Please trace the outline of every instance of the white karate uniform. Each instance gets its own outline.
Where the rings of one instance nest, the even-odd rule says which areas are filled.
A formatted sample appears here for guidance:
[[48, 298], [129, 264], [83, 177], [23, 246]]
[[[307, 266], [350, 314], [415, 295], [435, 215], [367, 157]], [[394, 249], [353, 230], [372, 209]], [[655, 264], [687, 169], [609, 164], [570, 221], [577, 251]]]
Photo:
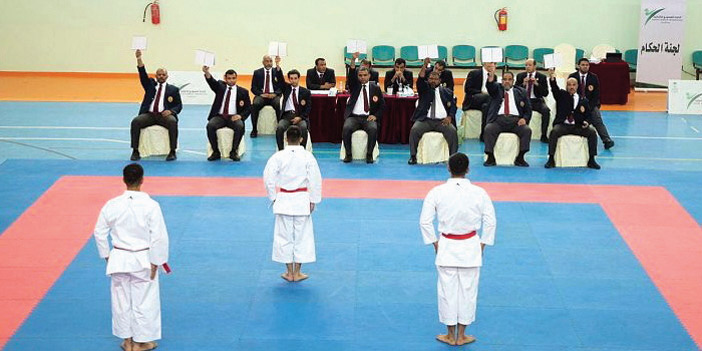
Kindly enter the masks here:
[[[307, 263], [316, 261], [313, 227], [310, 209], [310, 203], [317, 204], [321, 202], [321, 174], [316, 160], [312, 154], [299, 145], [287, 146], [282, 150], [275, 153], [268, 161], [263, 174], [264, 182], [269, 198], [273, 203], [273, 211], [276, 216], [272, 257], [273, 261], [283, 263]], [[306, 187], [306, 191], [284, 192], [280, 189], [292, 191]]]
[[482, 256], [481, 244], [493, 245], [496, 226], [494, 208], [490, 198], [484, 189], [474, 185], [466, 178], [451, 178], [444, 184], [435, 187], [429, 192], [424, 201], [420, 219], [420, 226], [425, 244], [433, 244], [437, 239], [434, 228], [434, 220], [438, 215], [438, 229], [440, 233], [457, 235], [480, 231], [480, 236], [476, 235], [471, 238], [462, 240], [450, 239], [440, 235], [435, 263], [438, 271], [438, 280], [437, 284], [439, 319], [441, 323], [451, 326], [456, 324], [469, 325], [475, 320], [478, 286]]
[[[161, 318], [158, 273], [154, 280], [150, 279], [151, 264], [160, 266], [167, 262], [169, 241], [165, 224], [159, 204], [142, 191], [125, 191], [125, 193], [108, 201], [101, 211], [95, 229], [94, 234], [100, 258], [109, 258], [105, 273], [111, 277], [112, 323], [113, 335], [123, 339], [132, 337], [135, 342], [147, 342], [161, 339]], [[113, 248], [110, 250], [108, 239], [110, 235]]]

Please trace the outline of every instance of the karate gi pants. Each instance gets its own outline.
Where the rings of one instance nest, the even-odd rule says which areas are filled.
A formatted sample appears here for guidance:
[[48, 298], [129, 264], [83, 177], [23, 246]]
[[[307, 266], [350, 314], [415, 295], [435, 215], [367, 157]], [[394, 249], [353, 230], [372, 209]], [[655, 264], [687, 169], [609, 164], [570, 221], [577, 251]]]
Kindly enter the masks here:
[[158, 272], [154, 280], [150, 280], [150, 270], [146, 269], [138, 272], [130, 273], [111, 273], [112, 328], [114, 336], [124, 339], [132, 337], [134, 342], [149, 342], [161, 339], [161, 316]]
[[460, 267], [449, 267], [437, 266], [438, 276], [437, 289], [439, 318], [440, 322], [448, 326], [459, 324], [468, 325], [475, 321], [480, 267], [472, 267], [468, 268]]
[[312, 218], [308, 215], [295, 216], [276, 214], [274, 230], [274, 237], [272, 258], [274, 262], [285, 263], [308, 263], [316, 261]]

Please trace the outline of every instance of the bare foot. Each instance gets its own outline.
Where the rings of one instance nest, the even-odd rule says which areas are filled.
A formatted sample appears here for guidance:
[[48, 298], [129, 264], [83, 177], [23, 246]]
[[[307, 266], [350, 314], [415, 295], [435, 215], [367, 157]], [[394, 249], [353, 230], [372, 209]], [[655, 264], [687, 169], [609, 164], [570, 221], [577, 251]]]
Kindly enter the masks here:
[[469, 336], [463, 335], [461, 336], [460, 336], [456, 342], [456, 345], [461, 346], [459, 345], [464, 345], [472, 343], [476, 341], [476, 338], [472, 336], [468, 335]]
[[294, 277], [294, 281], [297, 282], [304, 280], [308, 278], [308, 275], [304, 274], [305, 273], [298, 272]]
[[133, 351], [147, 351], [155, 349], [158, 346], [156, 342], [150, 342], [142, 343], [134, 342], [133, 345]]
[[454, 340], [453, 336], [449, 335], [437, 335], [436, 338], [438, 341], [451, 345], [456, 345], [456, 340]]
[[125, 339], [120, 346], [124, 351], [132, 351], [132, 347], [133, 343], [132, 343], [131, 339]]
[[293, 282], [294, 280], [293, 276], [291, 274], [285, 273], [280, 276], [285, 280], [289, 282]]

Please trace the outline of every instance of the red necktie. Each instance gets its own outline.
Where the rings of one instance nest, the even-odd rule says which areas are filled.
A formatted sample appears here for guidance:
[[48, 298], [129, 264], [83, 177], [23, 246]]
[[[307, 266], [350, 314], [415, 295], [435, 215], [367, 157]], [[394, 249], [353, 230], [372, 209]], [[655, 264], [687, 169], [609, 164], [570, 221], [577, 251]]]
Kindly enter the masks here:
[[296, 114], [298, 113], [299, 109], [298, 102], [296, 94], [296, 90], [294, 87], [292, 90], [292, 95], [295, 113]]
[[369, 112], [369, 103], [367, 95], [366, 85], [364, 83], [362, 91], [364, 104], [364, 110], [366, 113]]
[[575, 103], [575, 95], [573, 95], [573, 99], [572, 103], [573, 105], [573, 109], [571, 113], [567, 116], [567, 120], [570, 124], [574, 124], [574, 115], [573, 117], [574, 112], [577, 107]]
[[154, 104], [153, 113], [157, 114], [160, 112], [159, 109], [159, 103], [162, 91], [162, 89], [163, 83], [159, 83], [159, 87], [155, 98], [154, 100]]
[[531, 98], [533, 83], [531, 80], [531, 73], [529, 73], [528, 76], [527, 94], [527, 97], [530, 98]]
[[227, 93], [224, 103], [223, 113], [222, 113], [225, 117], [229, 115], [229, 106], [230, 102], [231, 92], [232, 87], [229, 87]]
[[510, 115], [509, 100], [509, 93], [506, 91], [505, 90], [504, 97], [504, 114], [505, 116], [509, 116]]
[[268, 94], [270, 93], [269, 82], [269, 72], [270, 71], [266, 70], [265, 75], [265, 88], [264, 93]]
[[583, 74], [581, 77], [581, 95], [584, 95], [585, 93], [585, 77]]

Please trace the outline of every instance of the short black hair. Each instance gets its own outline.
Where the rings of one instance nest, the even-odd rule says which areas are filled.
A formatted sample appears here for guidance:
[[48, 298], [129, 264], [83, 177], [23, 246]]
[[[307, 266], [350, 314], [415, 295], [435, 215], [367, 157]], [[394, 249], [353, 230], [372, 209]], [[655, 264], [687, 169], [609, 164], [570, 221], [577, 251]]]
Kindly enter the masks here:
[[467, 172], [469, 164], [469, 158], [464, 153], [458, 152], [450, 156], [448, 161], [451, 174], [455, 176], [464, 176]]
[[361, 62], [362, 65], [368, 65], [369, 67], [373, 65], [372, 64], [371, 61], [367, 59], [363, 59]]
[[435, 77], [440, 78], [441, 74], [439, 73], [441, 72], [435, 71], [434, 70], [429, 73], [429, 76], [437, 76]]
[[589, 59], [588, 59], [584, 57], [583, 57], [578, 60], [578, 64], [579, 66], [581, 62], [585, 61], [589, 63]]
[[439, 66], [446, 67], [446, 62], [444, 60], [440, 60], [435, 63], [435, 66]]
[[225, 75], [231, 75], [233, 74], [238, 76], [237, 72], [233, 69], [230, 69], [225, 72]]
[[298, 71], [299, 70], [293, 69], [291, 70], [287, 73], [287, 75], [289, 79], [291, 75], [297, 75], [299, 79], [300, 75], [300, 72]]
[[359, 74], [363, 71], [368, 72], [366, 73], [370, 74], [370, 69], [367, 67], [363, 66], [361, 67], [357, 70], [357, 74]]
[[319, 65], [320, 60], [321, 61], [325, 61], [325, 59], [320, 57], [319, 59], [318, 57], [315, 61], [315, 66]]
[[395, 65], [405, 64], [406, 66], [406, 60], [402, 58], [397, 58], [395, 61]]
[[292, 143], [299, 142], [301, 139], [302, 135], [300, 127], [299, 127], [295, 125], [291, 125], [286, 131], [286, 139], [290, 142], [294, 142]]
[[134, 186], [139, 184], [142, 182], [144, 173], [142, 166], [137, 163], [132, 163], [128, 165], [123, 169], [123, 179], [124, 183], [128, 186]]
[[513, 72], [509, 71], [505, 71], [504, 73], [503, 71], [502, 77], [504, 77], [505, 75], [509, 75], [513, 78], [511, 79], [514, 79], [514, 75]]

